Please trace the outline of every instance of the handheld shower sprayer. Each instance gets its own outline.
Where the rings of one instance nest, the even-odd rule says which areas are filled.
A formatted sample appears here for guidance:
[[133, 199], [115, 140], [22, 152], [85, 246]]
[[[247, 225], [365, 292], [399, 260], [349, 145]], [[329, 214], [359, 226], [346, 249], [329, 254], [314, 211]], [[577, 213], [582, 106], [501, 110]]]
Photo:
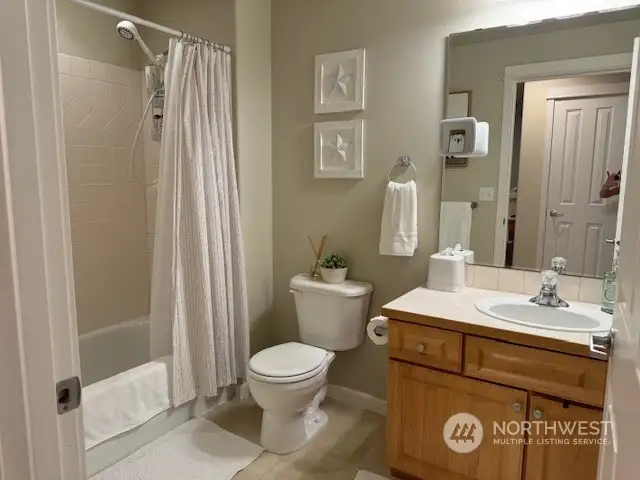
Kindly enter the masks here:
[[152, 64], [156, 64], [156, 58], [146, 44], [142, 39], [135, 25], [129, 21], [125, 20], [117, 23], [117, 31], [124, 39], [129, 40], [136, 40], [140, 45], [142, 49], [150, 60], [151, 60]]

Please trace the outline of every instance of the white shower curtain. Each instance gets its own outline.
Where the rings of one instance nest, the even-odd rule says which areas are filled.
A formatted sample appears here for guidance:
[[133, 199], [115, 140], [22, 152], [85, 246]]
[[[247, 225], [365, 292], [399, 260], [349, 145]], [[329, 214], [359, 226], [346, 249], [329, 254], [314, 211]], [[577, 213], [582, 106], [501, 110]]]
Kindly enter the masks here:
[[153, 358], [173, 354], [173, 405], [178, 406], [200, 395], [211, 397], [218, 395], [220, 388], [237, 383], [244, 377], [249, 354], [249, 333], [245, 270], [233, 145], [231, 102], [231, 61], [229, 55], [210, 46], [173, 39], [170, 43], [168, 61], [165, 72], [165, 87], [166, 93], [160, 159], [160, 170], [152, 280], [151, 317], [151, 352]]

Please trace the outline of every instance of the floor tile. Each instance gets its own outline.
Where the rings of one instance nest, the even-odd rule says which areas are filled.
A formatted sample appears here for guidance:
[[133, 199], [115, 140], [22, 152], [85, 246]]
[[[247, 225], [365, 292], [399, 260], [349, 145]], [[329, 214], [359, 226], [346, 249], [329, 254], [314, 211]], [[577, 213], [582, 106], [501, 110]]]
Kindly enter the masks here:
[[[379, 475], [390, 476], [386, 462], [385, 431], [385, 417], [328, 399], [322, 404], [322, 409], [327, 413], [329, 420], [326, 429], [313, 440], [298, 451], [285, 455], [278, 455], [266, 452], [235, 476], [233, 480], [352, 480], [360, 468]], [[209, 418], [223, 428], [252, 442], [259, 443], [262, 410], [254, 404], [244, 404], [223, 411]]]

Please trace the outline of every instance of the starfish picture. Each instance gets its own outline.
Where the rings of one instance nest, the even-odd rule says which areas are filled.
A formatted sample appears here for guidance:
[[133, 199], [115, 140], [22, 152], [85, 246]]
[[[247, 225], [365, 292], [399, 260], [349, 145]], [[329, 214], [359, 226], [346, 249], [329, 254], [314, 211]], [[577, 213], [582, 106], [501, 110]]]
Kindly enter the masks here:
[[334, 147], [338, 154], [345, 163], [348, 161], [347, 156], [347, 152], [349, 144], [343, 137], [339, 132], [336, 136], [336, 143]]
[[342, 64], [338, 64], [338, 65], [334, 73], [328, 76], [332, 81], [330, 93], [336, 92], [345, 98], [347, 96], [348, 82], [352, 81], [351, 80], [351, 74], [346, 74]]

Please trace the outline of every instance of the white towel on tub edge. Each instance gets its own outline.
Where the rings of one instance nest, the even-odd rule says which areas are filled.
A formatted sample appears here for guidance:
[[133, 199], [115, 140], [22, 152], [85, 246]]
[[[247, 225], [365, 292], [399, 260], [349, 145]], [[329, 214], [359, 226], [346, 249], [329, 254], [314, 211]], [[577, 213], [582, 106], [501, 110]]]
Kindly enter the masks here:
[[143, 424], [160, 413], [169, 409], [171, 405], [169, 392], [172, 357], [166, 356], [118, 374], [99, 382], [90, 385], [83, 389], [83, 413], [85, 432], [85, 448], [89, 449], [109, 439]]

